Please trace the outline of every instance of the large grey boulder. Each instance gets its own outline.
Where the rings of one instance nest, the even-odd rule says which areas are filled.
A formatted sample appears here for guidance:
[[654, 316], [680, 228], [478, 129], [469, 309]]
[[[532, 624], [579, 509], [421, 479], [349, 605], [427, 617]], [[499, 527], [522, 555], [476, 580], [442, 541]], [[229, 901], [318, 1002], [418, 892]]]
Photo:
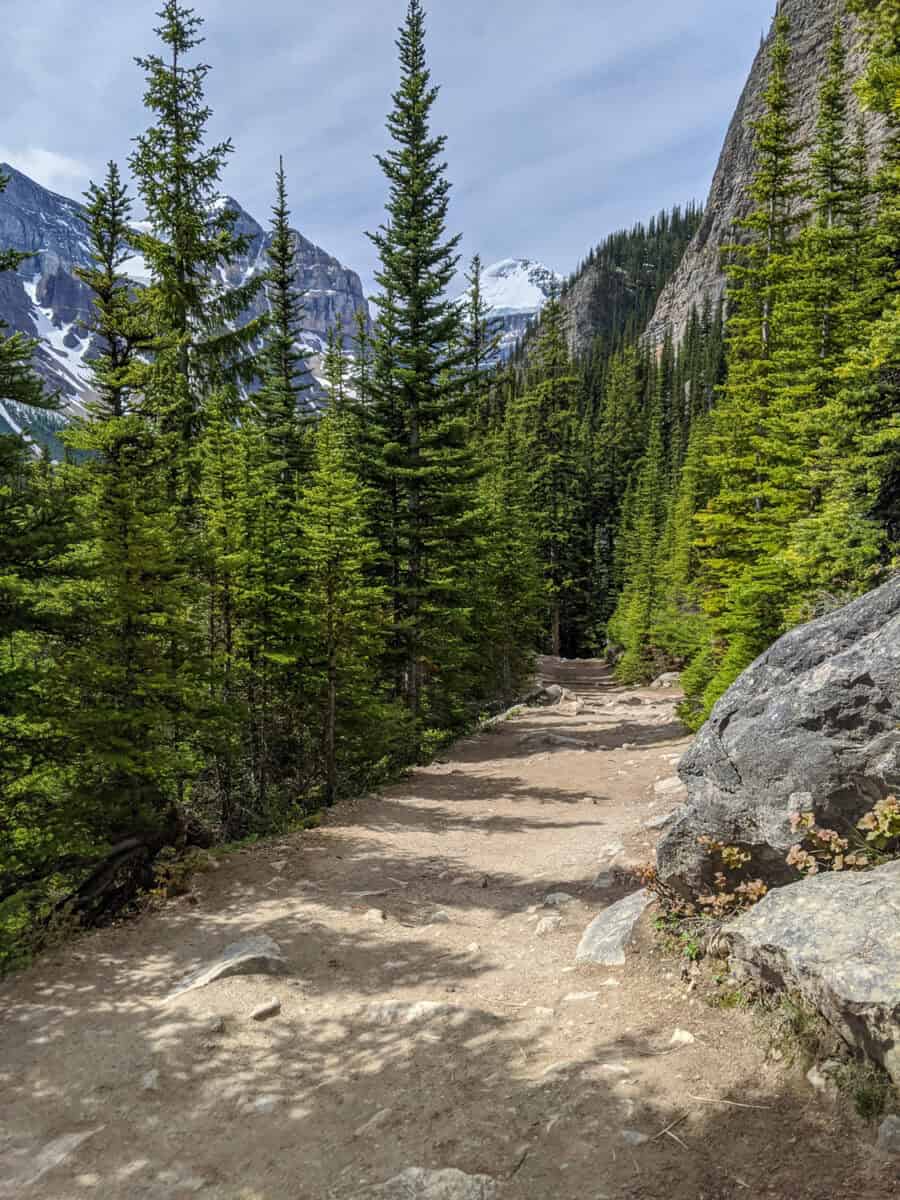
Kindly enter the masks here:
[[849, 1044], [883, 1066], [900, 1084], [900, 860], [867, 872], [821, 874], [770, 892], [759, 904], [724, 928], [723, 935], [737, 977], [750, 977], [766, 986], [801, 994], [826, 1019]]
[[606, 966], [622, 966], [626, 960], [626, 951], [632, 940], [637, 923], [653, 898], [645, 888], [603, 910], [585, 931], [576, 951], [576, 963]]
[[688, 789], [688, 807], [657, 848], [661, 881], [687, 895], [708, 885], [713, 867], [697, 839], [705, 835], [752, 852], [749, 874], [778, 885], [798, 878], [784, 858], [796, 839], [789, 816], [798, 809], [814, 809], [820, 825], [845, 832], [878, 801], [900, 788], [900, 575], [882, 587], [832, 614], [788, 633], [741, 675], [719, 702], [678, 769]]

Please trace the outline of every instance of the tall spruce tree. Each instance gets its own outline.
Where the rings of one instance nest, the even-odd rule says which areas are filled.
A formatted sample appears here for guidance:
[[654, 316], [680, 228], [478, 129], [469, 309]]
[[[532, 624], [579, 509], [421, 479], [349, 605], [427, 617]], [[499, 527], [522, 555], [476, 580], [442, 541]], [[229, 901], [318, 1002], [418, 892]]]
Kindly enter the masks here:
[[727, 270], [730, 285], [727, 347], [728, 379], [713, 418], [706, 459], [715, 481], [714, 494], [706, 509], [698, 515], [705, 607], [711, 619], [719, 666], [707, 685], [704, 703], [707, 708], [750, 662], [769, 645], [782, 629], [784, 573], [771, 558], [773, 512], [772, 495], [774, 366], [783, 332], [778, 307], [790, 267], [793, 231], [799, 219], [803, 180], [798, 176], [796, 128], [788, 70], [791, 55], [788, 19], [782, 14], [777, 17], [763, 114], [755, 123], [756, 170], [750, 190], [754, 208], [740, 226], [747, 240], [732, 245]]
[[402, 76], [387, 123], [393, 146], [377, 159], [388, 182], [387, 219], [371, 238], [379, 254], [375, 383], [369, 420], [378, 472], [376, 504], [390, 506], [395, 524], [382, 542], [393, 599], [403, 695], [411, 712], [441, 723], [456, 720], [465, 692], [463, 669], [468, 631], [467, 592], [473, 552], [474, 464], [467, 416], [466, 357], [460, 308], [446, 295], [458, 264], [458, 238], [446, 234], [450, 187], [442, 158], [446, 139], [431, 132], [431, 114], [437, 94], [426, 61], [425, 14], [420, 0], [411, 0], [397, 42]]
[[325, 804], [334, 804], [344, 783], [353, 778], [352, 769], [359, 766], [359, 742], [373, 744], [372, 731], [365, 726], [380, 698], [379, 666], [386, 623], [385, 591], [381, 585], [371, 582], [370, 575], [378, 546], [368, 533], [364, 500], [358, 479], [352, 471], [342, 413], [331, 407], [321, 419], [316, 432], [314, 465], [301, 494], [297, 517], [302, 539], [305, 582], [303, 605], [309, 685], [319, 716]]
[[222, 289], [217, 277], [248, 244], [234, 229], [235, 215], [218, 191], [222, 170], [233, 149], [230, 139], [208, 146], [206, 138], [211, 111], [204, 102], [204, 83], [210, 68], [205, 64], [188, 65], [188, 57], [204, 40], [198, 35], [203, 22], [182, 0], [167, 0], [158, 14], [161, 24], [156, 30], [165, 52], [136, 59], [146, 77], [145, 106], [156, 122], [135, 139], [136, 147], [129, 160], [146, 213], [149, 229], [133, 236], [153, 279], [157, 333], [156, 352], [144, 386], [146, 400], [163, 432], [170, 437], [174, 479], [188, 504], [198, 476], [193, 460], [203, 421], [203, 400], [210, 387], [238, 377], [252, 378], [256, 367], [247, 349], [261, 330], [261, 319], [240, 323], [263, 284], [262, 276], [252, 277], [236, 288]]
[[551, 654], [569, 656], [576, 651], [581, 637], [586, 595], [590, 578], [592, 549], [588, 524], [584, 448], [585, 431], [579, 410], [580, 378], [569, 357], [560, 302], [553, 298], [545, 307], [531, 361], [534, 383], [510, 405], [507, 413], [521, 469], [527, 482], [529, 507], [539, 534], [541, 559], [547, 587], [548, 611], [545, 645]]

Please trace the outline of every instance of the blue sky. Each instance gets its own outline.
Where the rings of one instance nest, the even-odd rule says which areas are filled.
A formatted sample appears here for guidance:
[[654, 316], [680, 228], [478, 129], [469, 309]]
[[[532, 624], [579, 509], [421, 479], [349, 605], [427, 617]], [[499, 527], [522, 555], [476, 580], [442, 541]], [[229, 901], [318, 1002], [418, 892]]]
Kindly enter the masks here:
[[[464, 234], [464, 254], [481, 253], [485, 261], [528, 256], [566, 273], [607, 233], [680, 201], [705, 197], [725, 131], [763, 32], [771, 22], [773, 0], [430, 0], [429, 43], [433, 78], [441, 87], [434, 125], [448, 136], [447, 157], [453, 192], [451, 228]], [[372, 155], [385, 148], [384, 119], [397, 78], [394, 39], [406, 0], [353, 0], [315, 5], [291, 0], [197, 0], [196, 11], [206, 18], [204, 59], [214, 67], [208, 81], [212, 137], [232, 136], [236, 147], [223, 184], [257, 219], [267, 219], [276, 157], [285, 155], [296, 227], [361, 274], [370, 288], [375, 259], [363, 232], [380, 222], [386, 187]], [[147, 124], [141, 105], [142, 79], [132, 57], [154, 48], [155, 0], [46, 0], [21, 6], [9, 26], [0, 156], [65, 194], [78, 195], [110, 156], [124, 162], [133, 136]]]

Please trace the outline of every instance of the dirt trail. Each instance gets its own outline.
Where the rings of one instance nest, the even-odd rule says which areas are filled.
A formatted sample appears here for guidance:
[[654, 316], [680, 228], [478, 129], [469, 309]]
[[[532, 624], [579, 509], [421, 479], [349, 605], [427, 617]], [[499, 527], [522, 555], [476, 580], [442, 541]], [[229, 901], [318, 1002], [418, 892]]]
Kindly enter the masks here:
[[[681, 1200], [900, 1196], [895, 1170], [874, 1158], [864, 1130], [812, 1092], [803, 1077], [767, 1060], [748, 1012], [716, 1010], [688, 990], [678, 959], [664, 957], [647, 927], [624, 969], [573, 966], [578, 939], [598, 910], [636, 887], [619, 873], [595, 886], [598, 871], [648, 861], [656, 836], [644, 824], [678, 800], [654, 799], [653, 782], [669, 776], [686, 745], [671, 693], [617, 689], [600, 663], [544, 663], [544, 672], [582, 695], [581, 711], [529, 710], [487, 733], [461, 741], [444, 760], [375, 796], [336, 809], [325, 828], [242, 853], [197, 879], [195, 895], [129, 924], [83, 938], [3, 986], [0, 1034], [0, 1200], [199, 1196], [213, 1200], [353, 1200], [408, 1167], [447, 1168], [493, 1177], [501, 1200]], [[291, 976], [232, 978], [163, 1003], [181, 976], [214, 957], [227, 943], [263, 931], [282, 945]], [[410, 1010], [383, 1005], [441, 1001], [460, 1010], [406, 1022]], [[281, 1001], [280, 1014], [264, 1023], [249, 1020], [254, 1007], [273, 997]], [[563, 890], [575, 898], [559, 910], [541, 908], [544, 896]], [[538, 922], [555, 910], [560, 926], [538, 936]], [[676, 1028], [692, 1034], [694, 1042], [672, 1044]]]

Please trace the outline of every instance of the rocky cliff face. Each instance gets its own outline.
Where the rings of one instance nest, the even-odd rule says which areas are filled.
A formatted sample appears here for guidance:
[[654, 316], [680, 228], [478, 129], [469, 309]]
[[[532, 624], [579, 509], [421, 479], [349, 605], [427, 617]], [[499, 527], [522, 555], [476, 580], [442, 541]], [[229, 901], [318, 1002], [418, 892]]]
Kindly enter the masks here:
[[[60, 393], [65, 413], [81, 412], [90, 392], [90, 361], [97, 349], [87, 327], [91, 310], [91, 295], [74, 270], [89, 263], [89, 248], [81, 204], [47, 190], [12, 167], [2, 163], [2, 173], [9, 177], [9, 185], [0, 195], [0, 245], [31, 254], [15, 273], [0, 274], [0, 318], [12, 329], [40, 339], [35, 364], [51, 390]], [[338, 325], [351, 334], [357, 311], [369, 313], [359, 276], [296, 231], [294, 235], [297, 285], [306, 292], [302, 343], [317, 355], [323, 350], [329, 331]], [[248, 251], [222, 274], [225, 285], [236, 286], [266, 267], [269, 235], [235, 200], [227, 203], [237, 214], [236, 229], [249, 238]], [[7, 432], [29, 422], [30, 414], [23, 413], [0, 397], [0, 432]], [[138, 283], [145, 279], [145, 266], [138, 256], [125, 267]], [[316, 374], [317, 360], [311, 359], [311, 370]]]
[[[663, 291], [648, 329], [648, 336], [659, 344], [670, 329], [677, 340], [682, 337], [693, 307], [702, 308], [704, 300], [716, 304], [726, 292], [719, 248], [731, 240], [735, 222], [748, 213], [748, 190], [754, 171], [752, 122], [762, 113], [762, 96], [767, 82], [772, 33], [760, 50], [730, 126], [705, 209], [705, 217], [678, 270]], [[799, 139], [808, 146], [812, 142], [817, 114], [819, 88], [835, 19], [846, 9], [843, 0], [783, 0], [783, 10], [791, 22], [792, 61], [791, 73], [800, 124]], [[845, 17], [850, 48], [849, 68], [853, 78], [862, 74], [865, 66], [865, 51], [860, 31], [854, 18]], [[884, 122], [867, 115], [865, 119], [869, 148], [873, 162], [879, 157], [884, 141]], [[851, 97], [854, 116], [859, 112], [855, 99]]]

